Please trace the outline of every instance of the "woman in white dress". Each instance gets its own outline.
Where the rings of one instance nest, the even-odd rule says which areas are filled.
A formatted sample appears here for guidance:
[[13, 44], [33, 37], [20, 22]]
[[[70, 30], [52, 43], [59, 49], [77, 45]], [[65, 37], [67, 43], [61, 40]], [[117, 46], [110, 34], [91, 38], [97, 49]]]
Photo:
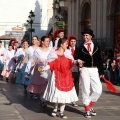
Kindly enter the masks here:
[[9, 45], [8, 49], [5, 54], [4, 59], [4, 68], [1, 75], [5, 77], [6, 77], [6, 82], [8, 82], [8, 81], [11, 76], [10, 75], [12, 71], [13, 69], [14, 71], [15, 64], [14, 59], [14, 55], [15, 51], [13, 50], [11, 45]]
[[29, 84], [27, 88], [28, 91], [35, 94], [39, 94], [40, 96], [40, 104], [43, 105], [45, 104], [45, 101], [42, 99], [44, 91], [45, 91], [48, 80], [50, 77], [50, 70], [45, 71], [41, 72], [43, 71], [40, 71], [40, 67], [45, 66], [46, 66], [47, 62], [47, 58], [50, 53], [51, 49], [51, 47], [49, 47], [50, 38], [47, 36], [43, 36], [41, 39], [41, 43], [42, 43], [40, 47], [35, 50], [33, 54], [34, 58], [33, 57], [35, 65], [33, 66], [35, 66], [34, 71], [32, 82], [32, 83]]
[[24, 57], [25, 57], [25, 53], [28, 48], [28, 41], [23, 41], [21, 44], [21, 48], [19, 48], [15, 54], [16, 66], [15, 70], [16, 68], [15, 72], [14, 77], [15, 75], [16, 83], [20, 83], [23, 81], [21, 81], [25, 70], [26, 64], [24, 64], [24, 65], [20, 71], [18, 69], [20, 66], [22, 62]]
[[71, 68], [74, 63], [74, 59], [70, 51], [66, 49], [68, 45], [67, 40], [64, 38], [60, 38], [58, 42], [58, 44], [57, 49], [52, 51], [48, 58], [48, 65], [43, 69], [46, 70], [50, 68], [51, 72], [52, 70], [52, 75], [50, 81], [49, 79], [48, 84], [44, 93], [43, 98], [47, 101], [55, 103], [54, 110], [53, 108], [52, 116], [56, 116], [58, 111], [58, 103], [60, 106], [60, 110], [59, 117], [62, 118], [67, 118], [67, 116], [63, 114], [65, 106], [66, 103], [70, 103], [74, 101], [77, 101], [78, 99], [75, 89], [73, 81]]
[[0, 77], [2, 77], [1, 73], [3, 69], [4, 65], [4, 57], [6, 50], [3, 46], [2, 43], [2, 41], [0, 41]]
[[32, 80], [33, 70], [31, 76], [30, 75], [30, 80], [26, 80], [25, 76], [27, 75], [30, 70], [33, 60], [34, 56], [33, 55], [34, 51], [38, 48], [39, 44], [38, 43], [39, 41], [37, 36], [33, 36], [32, 41], [32, 46], [29, 47], [26, 51], [25, 56], [20, 67], [20, 70], [22, 68], [25, 63], [27, 63], [26, 68], [25, 66], [25, 71], [22, 78], [22, 83], [24, 86], [24, 92], [26, 95], [27, 91], [26, 89], [27, 87], [31, 82]]

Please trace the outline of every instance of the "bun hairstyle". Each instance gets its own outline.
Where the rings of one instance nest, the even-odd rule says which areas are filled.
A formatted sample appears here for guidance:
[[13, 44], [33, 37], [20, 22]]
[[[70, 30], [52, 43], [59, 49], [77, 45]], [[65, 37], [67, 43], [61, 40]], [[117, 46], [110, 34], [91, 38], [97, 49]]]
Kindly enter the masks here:
[[28, 44], [30, 43], [26, 40], [22, 41], [21, 44], [23, 44], [25, 42], [29, 43]]
[[36, 37], [37, 39], [37, 41], [38, 39], [39, 41], [38, 36], [34, 35], [36, 36], [31, 37], [33, 38]]
[[42, 42], [44, 42], [46, 38], [50, 38], [49, 39], [51, 38], [47, 35], [45, 35], [41, 37], [40, 40], [40, 47], [42, 44]]
[[44, 41], [45, 41], [46, 38], [51, 38], [47, 35], [44, 35], [43, 37], [42, 35], [41, 42]]
[[68, 40], [65, 38], [60, 38], [58, 42], [57, 48], [61, 47], [61, 44], [63, 44]]

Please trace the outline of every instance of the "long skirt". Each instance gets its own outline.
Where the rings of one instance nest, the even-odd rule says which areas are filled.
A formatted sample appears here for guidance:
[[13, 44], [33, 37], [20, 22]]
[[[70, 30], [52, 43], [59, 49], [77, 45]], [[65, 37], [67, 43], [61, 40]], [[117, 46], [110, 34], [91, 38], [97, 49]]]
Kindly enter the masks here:
[[58, 90], [55, 85], [55, 75], [54, 70], [51, 77], [51, 79], [49, 81], [43, 96], [43, 98], [47, 101], [55, 103], [70, 103], [76, 101], [78, 101], [78, 99], [75, 89], [75, 87], [71, 88], [73, 89], [67, 92]]

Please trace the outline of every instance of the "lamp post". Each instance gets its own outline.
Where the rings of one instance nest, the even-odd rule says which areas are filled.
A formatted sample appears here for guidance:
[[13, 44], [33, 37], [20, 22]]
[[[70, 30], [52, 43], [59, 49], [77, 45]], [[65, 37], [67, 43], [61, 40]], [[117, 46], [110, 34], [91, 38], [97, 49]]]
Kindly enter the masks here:
[[56, 13], [55, 18], [59, 21], [61, 21], [62, 17], [60, 13], [61, 13], [63, 6], [64, 8], [65, 0], [59, 0], [59, 2], [56, 0], [55, 1], [53, 4], [53, 9], [54, 7], [57, 11], [57, 15]]
[[59, 0], [59, 3], [60, 7], [64, 7], [65, 5], [65, 0]]
[[27, 21], [30, 25], [30, 31], [31, 35], [29, 36], [31, 36], [30, 41], [30, 46], [32, 43], [32, 32], [34, 32], [34, 29], [32, 29], [32, 25], [34, 20], [35, 20], [35, 16], [33, 11], [31, 10], [29, 13], [28, 20]]
[[56, 0], [53, 4], [53, 8], [55, 9], [59, 9], [59, 2]]

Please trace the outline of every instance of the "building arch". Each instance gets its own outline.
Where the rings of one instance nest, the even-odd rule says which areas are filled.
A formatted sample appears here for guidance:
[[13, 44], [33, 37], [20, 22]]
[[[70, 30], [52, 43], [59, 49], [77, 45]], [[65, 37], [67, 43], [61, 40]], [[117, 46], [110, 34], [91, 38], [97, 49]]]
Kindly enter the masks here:
[[[117, 21], [115, 20], [119, 18], [120, 14], [120, 6], [119, 8], [120, 4], [120, 1], [118, 0], [112, 0], [110, 1], [108, 0], [108, 4], [107, 2], [108, 6], [107, 10], [108, 8], [107, 16], [107, 20], [110, 22], [108, 22], [111, 29], [110, 30], [112, 31], [108, 31], [110, 32], [110, 35], [114, 36], [114, 30], [115, 32], [114, 28], [115, 30], [115, 25]], [[113, 28], [114, 29], [112, 29], [112, 28]]]
[[81, 3], [80, 7], [79, 11], [80, 9], [79, 22], [79, 33], [85, 29], [86, 28], [90, 28], [91, 26], [91, 1], [89, 0], [83, 0]]
[[116, 49], [116, 41], [118, 38], [118, 34], [120, 34], [120, 6], [119, 8], [120, 4], [120, 1], [118, 0], [113, 0], [109, 1], [110, 0], [106, 1], [109, 3], [107, 3], [108, 7], [107, 10], [108, 8], [107, 17], [107, 23], [108, 29], [107, 27], [108, 32], [108, 36], [106, 37], [110, 37], [111, 41], [110, 40], [111, 46], [112, 48]]

